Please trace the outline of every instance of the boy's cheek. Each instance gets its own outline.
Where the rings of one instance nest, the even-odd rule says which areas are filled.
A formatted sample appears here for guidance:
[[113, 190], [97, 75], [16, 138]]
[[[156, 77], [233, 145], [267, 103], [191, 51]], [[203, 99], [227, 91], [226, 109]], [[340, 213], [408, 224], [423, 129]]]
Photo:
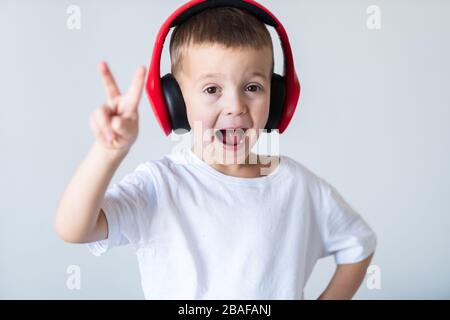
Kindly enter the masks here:
[[255, 119], [255, 127], [259, 128], [260, 129], [264, 129], [267, 122], [269, 118], [269, 111], [270, 107], [268, 103], [267, 103], [260, 106], [259, 107], [254, 109], [257, 110], [252, 116], [253, 119]]
[[199, 107], [199, 104], [191, 104], [186, 103], [186, 112], [189, 124], [190, 124], [191, 128], [193, 128], [195, 123], [200, 122], [202, 123], [202, 127], [205, 128], [213, 128], [214, 124], [215, 116], [210, 112], [209, 108], [202, 107], [204, 106]]

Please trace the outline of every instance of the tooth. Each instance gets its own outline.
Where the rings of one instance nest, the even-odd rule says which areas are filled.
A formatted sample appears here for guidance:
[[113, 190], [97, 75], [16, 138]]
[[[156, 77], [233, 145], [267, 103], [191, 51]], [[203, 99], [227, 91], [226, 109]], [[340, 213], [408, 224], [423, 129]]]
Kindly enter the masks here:
[[234, 135], [234, 130], [232, 129], [227, 129], [226, 131], [226, 135], [229, 137], [233, 137]]
[[239, 129], [236, 131], [239, 138], [239, 139], [243, 139], [241, 138], [243, 137], [245, 133], [243, 129]]

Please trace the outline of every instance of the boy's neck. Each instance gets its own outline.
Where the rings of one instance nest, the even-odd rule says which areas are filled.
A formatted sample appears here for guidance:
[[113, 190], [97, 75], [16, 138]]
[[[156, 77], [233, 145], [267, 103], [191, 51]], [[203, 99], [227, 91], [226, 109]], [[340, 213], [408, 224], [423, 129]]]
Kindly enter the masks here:
[[[257, 159], [257, 163], [249, 163], [250, 153], [245, 159], [244, 163], [236, 164], [231, 164], [223, 165], [225, 164], [215, 163], [211, 164], [204, 161], [202, 155], [197, 154], [195, 149], [193, 146], [190, 150], [194, 153], [203, 161], [210, 166], [221, 173], [229, 176], [247, 178], [254, 178], [264, 176], [269, 174], [274, 171], [277, 166], [272, 166], [272, 161], [274, 157], [258, 155], [253, 154], [253, 157]], [[264, 156], [264, 161], [261, 160]], [[261, 173], [264, 171], [264, 174]]]

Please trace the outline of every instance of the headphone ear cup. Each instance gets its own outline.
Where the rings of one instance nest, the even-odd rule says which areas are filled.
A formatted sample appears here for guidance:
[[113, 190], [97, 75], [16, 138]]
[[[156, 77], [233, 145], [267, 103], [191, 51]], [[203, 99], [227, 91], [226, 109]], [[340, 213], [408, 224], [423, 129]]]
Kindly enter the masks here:
[[274, 73], [273, 72], [271, 82], [271, 88], [270, 107], [268, 120], [265, 128], [270, 134], [271, 129], [276, 129], [281, 118], [282, 113], [285, 100], [286, 92], [284, 77], [278, 74]]
[[161, 79], [161, 83], [162, 89], [166, 104], [167, 109], [171, 120], [172, 130], [183, 129], [190, 131], [191, 129], [187, 117], [186, 108], [183, 96], [180, 88], [178, 83], [172, 74], [168, 73], [163, 77]]

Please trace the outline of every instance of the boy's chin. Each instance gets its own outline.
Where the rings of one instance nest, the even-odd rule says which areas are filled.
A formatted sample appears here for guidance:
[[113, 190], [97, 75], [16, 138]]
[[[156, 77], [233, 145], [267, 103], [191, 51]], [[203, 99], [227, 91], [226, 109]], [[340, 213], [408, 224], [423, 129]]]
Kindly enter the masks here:
[[248, 164], [247, 158], [250, 153], [251, 149], [250, 137], [245, 137], [240, 144], [232, 145], [226, 144], [214, 137], [209, 146], [206, 147], [204, 154], [205, 158], [205, 162], [212, 164], [227, 165]]

